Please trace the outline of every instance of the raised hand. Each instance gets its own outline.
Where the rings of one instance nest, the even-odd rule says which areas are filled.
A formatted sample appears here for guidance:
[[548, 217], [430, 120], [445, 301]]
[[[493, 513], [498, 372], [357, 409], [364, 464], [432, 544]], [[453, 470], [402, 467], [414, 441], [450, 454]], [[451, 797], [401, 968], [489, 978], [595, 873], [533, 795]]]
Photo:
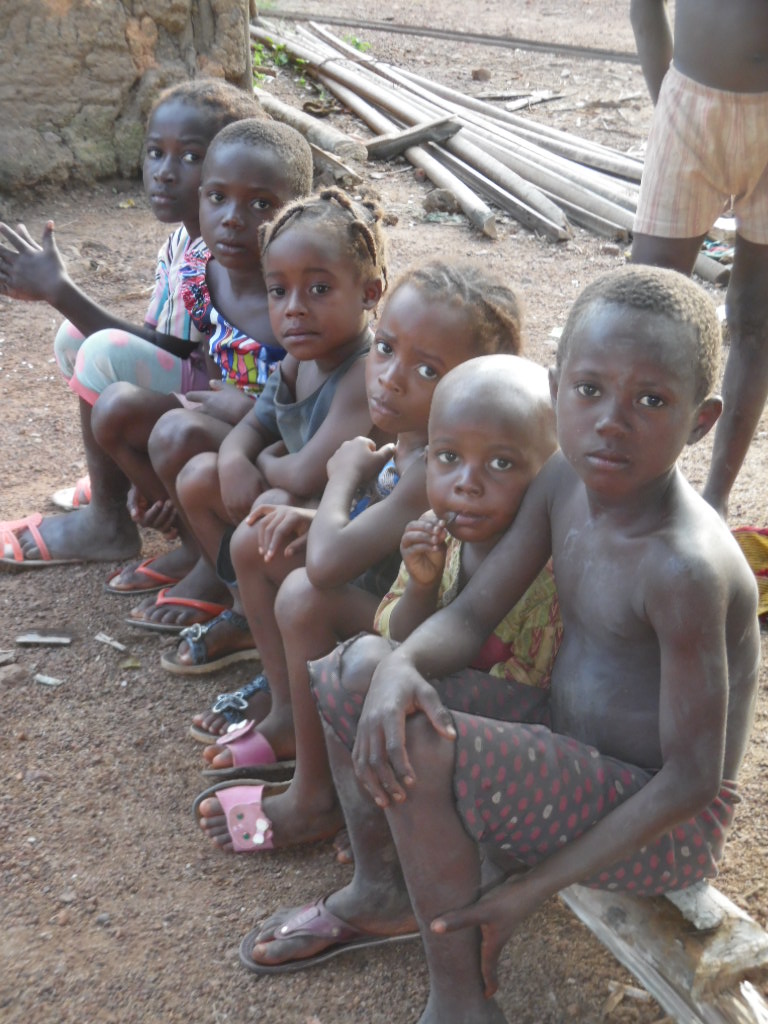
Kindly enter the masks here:
[[419, 586], [427, 588], [439, 583], [445, 565], [447, 533], [444, 522], [439, 520], [431, 510], [419, 519], [408, 524], [403, 534], [400, 549], [403, 561], [411, 579]]
[[328, 479], [337, 474], [361, 482], [375, 478], [394, 453], [395, 445], [390, 443], [377, 450], [374, 442], [368, 437], [359, 436], [343, 442], [327, 463]]
[[41, 244], [36, 242], [23, 224], [18, 224], [15, 230], [0, 222], [0, 233], [10, 245], [0, 245], [0, 292], [14, 299], [25, 301], [46, 301], [55, 306], [57, 294], [62, 284], [69, 279], [55, 242], [53, 220], [45, 224]]

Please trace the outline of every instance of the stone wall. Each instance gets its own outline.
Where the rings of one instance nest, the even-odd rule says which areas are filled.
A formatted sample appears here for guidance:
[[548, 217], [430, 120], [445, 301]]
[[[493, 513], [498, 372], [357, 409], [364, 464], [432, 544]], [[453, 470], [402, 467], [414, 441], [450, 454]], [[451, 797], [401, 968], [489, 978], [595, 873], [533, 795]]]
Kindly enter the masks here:
[[0, 0], [0, 191], [8, 192], [46, 182], [89, 181], [112, 176], [133, 176], [138, 170], [147, 111], [160, 88], [195, 75], [222, 77], [236, 84], [251, 85], [247, 0]]

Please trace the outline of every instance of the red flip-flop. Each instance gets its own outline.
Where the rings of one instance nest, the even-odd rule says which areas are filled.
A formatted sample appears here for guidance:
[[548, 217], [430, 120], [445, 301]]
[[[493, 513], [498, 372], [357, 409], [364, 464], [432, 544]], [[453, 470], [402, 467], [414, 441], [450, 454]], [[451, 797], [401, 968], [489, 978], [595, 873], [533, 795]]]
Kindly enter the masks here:
[[[0, 565], [22, 570], [36, 568], [42, 568], [58, 565], [83, 563], [83, 558], [58, 558], [52, 557], [38, 528], [44, 517], [38, 512], [18, 520], [0, 522], [0, 549], [2, 553]], [[39, 558], [26, 558], [17, 535], [26, 530], [31, 534], [39, 553]]]
[[[111, 574], [107, 579], [104, 585], [105, 589], [110, 593], [121, 595], [139, 595], [158, 591], [165, 587], [169, 587], [179, 583], [180, 579], [150, 568], [159, 556], [155, 556], [146, 559], [139, 564], [122, 568]], [[134, 575], [146, 577], [147, 582], [134, 587], [119, 587], [114, 585], [113, 581], [118, 580], [123, 574], [131, 571]]]
[[[205, 617], [199, 621], [204, 623], [216, 617], [226, 610], [226, 606], [217, 603], [191, 598], [167, 596], [167, 587], [160, 590], [155, 601], [155, 607], [166, 605], [172, 605], [193, 608], [202, 612]], [[139, 628], [162, 633], [177, 634], [193, 623], [177, 624], [164, 623], [129, 617], [125, 621], [129, 624]]]

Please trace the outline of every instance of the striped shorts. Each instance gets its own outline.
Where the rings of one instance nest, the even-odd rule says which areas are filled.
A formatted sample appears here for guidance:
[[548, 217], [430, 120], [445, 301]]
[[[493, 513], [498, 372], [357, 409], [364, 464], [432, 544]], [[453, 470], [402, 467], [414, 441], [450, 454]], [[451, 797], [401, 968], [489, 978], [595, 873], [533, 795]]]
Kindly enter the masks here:
[[714, 89], [694, 81], [670, 66], [663, 81], [648, 140], [634, 229], [636, 233], [669, 238], [692, 238], [704, 235], [732, 202], [739, 235], [755, 244], [768, 245], [768, 93], [737, 93]]

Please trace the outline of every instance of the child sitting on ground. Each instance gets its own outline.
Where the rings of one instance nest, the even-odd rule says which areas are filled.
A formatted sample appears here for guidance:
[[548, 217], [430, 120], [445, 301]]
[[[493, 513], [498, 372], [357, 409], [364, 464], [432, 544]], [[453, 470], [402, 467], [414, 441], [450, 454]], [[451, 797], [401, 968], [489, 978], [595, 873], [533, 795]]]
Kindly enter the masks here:
[[[708, 433], [722, 406], [713, 394], [721, 335], [714, 308], [696, 284], [671, 271], [629, 266], [591, 283], [575, 303], [562, 335], [551, 380], [561, 447], [531, 484], [512, 526], [457, 599], [423, 623], [396, 651], [383, 639], [365, 637], [312, 667], [313, 686], [327, 727], [328, 749], [355, 856], [355, 878], [349, 886], [309, 907], [277, 914], [242, 941], [242, 963], [260, 974], [304, 967], [347, 949], [394, 940], [419, 929], [426, 951], [431, 990], [421, 1024], [505, 1021], [494, 995], [498, 955], [515, 928], [547, 898], [573, 882], [654, 895], [715, 875], [738, 797], [736, 779], [753, 719], [759, 656], [755, 582], [737, 545], [720, 518], [686, 482], [676, 463], [683, 448]], [[564, 629], [549, 691], [520, 687], [467, 668], [501, 615], [539, 573], [552, 555]], [[480, 896], [480, 848], [509, 871], [525, 866]]]
[[[470, 434], [471, 424], [450, 385], [434, 416], [430, 414], [430, 394], [443, 392], [440, 375], [476, 353], [480, 344], [488, 348], [519, 348], [519, 320], [516, 293], [472, 267], [447, 268], [437, 264], [405, 277], [386, 304], [369, 362], [369, 400], [375, 420], [385, 423], [384, 410], [403, 428], [411, 418], [411, 432], [399, 433], [396, 460], [418, 441], [419, 455], [390, 496], [350, 521], [349, 504], [360, 483], [370, 477], [374, 456], [363, 444], [343, 447], [329, 463], [329, 483], [308, 534], [307, 569], [295, 571], [280, 589], [275, 610], [284, 652], [269, 717], [257, 726], [251, 723], [226, 736], [205, 754], [220, 775], [231, 765], [251, 765], [254, 774], [263, 775], [270, 748], [283, 755], [296, 751], [296, 774], [286, 792], [269, 792], [258, 786], [217, 792], [199, 805], [200, 824], [212, 840], [227, 850], [245, 851], [306, 842], [332, 835], [343, 823], [326, 755], [321, 724], [310, 694], [307, 661], [331, 650], [336, 641], [373, 627], [377, 606], [398, 571], [391, 567], [383, 585], [376, 586], [376, 574], [363, 574], [376, 558], [399, 557], [397, 546], [414, 508], [433, 507], [441, 518], [451, 510], [441, 490], [444, 451], [440, 448], [448, 433], [447, 417], [455, 417]], [[477, 508], [485, 502], [486, 519], [448, 526], [469, 543], [462, 558], [461, 586], [513, 518], [524, 489], [555, 446], [552, 410], [544, 370], [518, 357], [483, 356], [485, 384], [498, 372], [504, 387], [490, 388], [486, 397], [490, 412], [479, 431], [487, 435], [487, 445], [475, 434], [501, 482], [503, 502], [488, 480], [471, 500]], [[537, 628], [542, 661], [539, 681], [546, 676], [556, 637], [553, 587], [542, 581], [515, 623]], [[439, 591], [433, 579], [417, 599], [412, 580], [395, 628], [406, 633], [431, 601], [433, 612]], [[242, 841], [237, 815], [269, 821], [259, 846]], [[254, 567], [243, 573], [243, 605], [250, 616], [250, 584]], [[431, 427], [426, 468], [422, 456], [427, 416]], [[421, 359], [436, 370], [427, 382], [418, 372]], [[446, 285], [449, 280], [464, 282], [464, 299]], [[405, 562], [422, 574], [406, 541]], [[423, 287], [441, 281], [439, 296]], [[271, 684], [273, 664], [264, 664]], [[457, 375], [452, 371], [445, 376], [446, 385]], [[493, 400], [504, 391], [504, 404]], [[284, 694], [286, 669], [290, 690]]]
[[[377, 305], [386, 281], [386, 258], [379, 206], [355, 202], [338, 189], [330, 189], [290, 205], [262, 232], [261, 252], [273, 332], [288, 354], [275, 370], [248, 414], [229, 433], [217, 453], [197, 455], [180, 471], [175, 488], [179, 501], [210, 566], [215, 566], [231, 586], [236, 582], [229, 558], [229, 541], [235, 525], [245, 518], [256, 501], [273, 499], [298, 504], [317, 503], [326, 481], [326, 461], [345, 439], [373, 431], [365, 393], [365, 358], [373, 338], [367, 319]], [[221, 614], [182, 642], [183, 651], [194, 642], [220, 643], [222, 635], [236, 650], [254, 646], [244, 621]], [[237, 599], [237, 589], [217, 580], [219, 591], [212, 598]]]
[[251, 94], [219, 80], [201, 79], [174, 86], [159, 95], [148, 119], [143, 166], [144, 186], [153, 213], [164, 225], [182, 221], [159, 252], [154, 293], [143, 326], [130, 325], [97, 305], [70, 280], [55, 244], [52, 221], [47, 224], [40, 247], [22, 225], [15, 232], [3, 224], [0, 231], [13, 248], [0, 246], [0, 291], [16, 299], [48, 302], [67, 318], [56, 336], [54, 352], [63, 375], [79, 398], [82, 434], [89, 474], [90, 501], [70, 516], [43, 517], [38, 513], [13, 523], [0, 523], [0, 562], [26, 568], [76, 561], [113, 560], [134, 556], [140, 549], [140, 536], [125, 503], [129, 484], [122, 472], [94, 440], [91, 423], [92, 409], [101, 392], [113, 381], [131, 381], [164, 395], [207, 387], [208, 373], [198, 349], [203, 335], [195, 330], [180, 298], [180, 266], [204, 244], [200, 238], [198, 193], [202, 163], [209, 143], [222, 127], [241, 118], [259, 116], [261, 107]]
[[[161, 395], [129, 382], [113, 384], [102, 394], [93, 412], [93, 430], [97, 441], [151, 505], [175, 499], [173, 487], [169, 498], [151, 463], [148, 448], [151, 432], [164, 413], [177, 410], [163, 419], [161, 452], [166, 474], [171, 462], [179, 469], [196, 453], [216, 450], [234, 425], [252, 408], [255, 395], [260, 388], [259, 372], [285, 355], [277, 344], [269, 322], [266, 286], [261, 272], [259, 231], [287, 202], [311, 192], [312, 158], [308, 143], [295, 129], [277, 122], [247, 118], [225, 127], [210, 144], [203, 164], [200, 193], [200, 227], [207, 249], [191, 256], [181, 272], [185, 282], [181, 292], [201, 330], [210, 324], [208, 350], [218, 379], [227, 387], [188, 394], [185, 399], [176, 394]], [[200, 552], [183, 516], [175, 517], [182, 544], [168, 552], [123, 570], [108, 581], [108, 590], [121, 593], [156, 591], [164, 584], [172, 584], [192, 569]], [[157, 602], [177, 602], [165, 590]]]

